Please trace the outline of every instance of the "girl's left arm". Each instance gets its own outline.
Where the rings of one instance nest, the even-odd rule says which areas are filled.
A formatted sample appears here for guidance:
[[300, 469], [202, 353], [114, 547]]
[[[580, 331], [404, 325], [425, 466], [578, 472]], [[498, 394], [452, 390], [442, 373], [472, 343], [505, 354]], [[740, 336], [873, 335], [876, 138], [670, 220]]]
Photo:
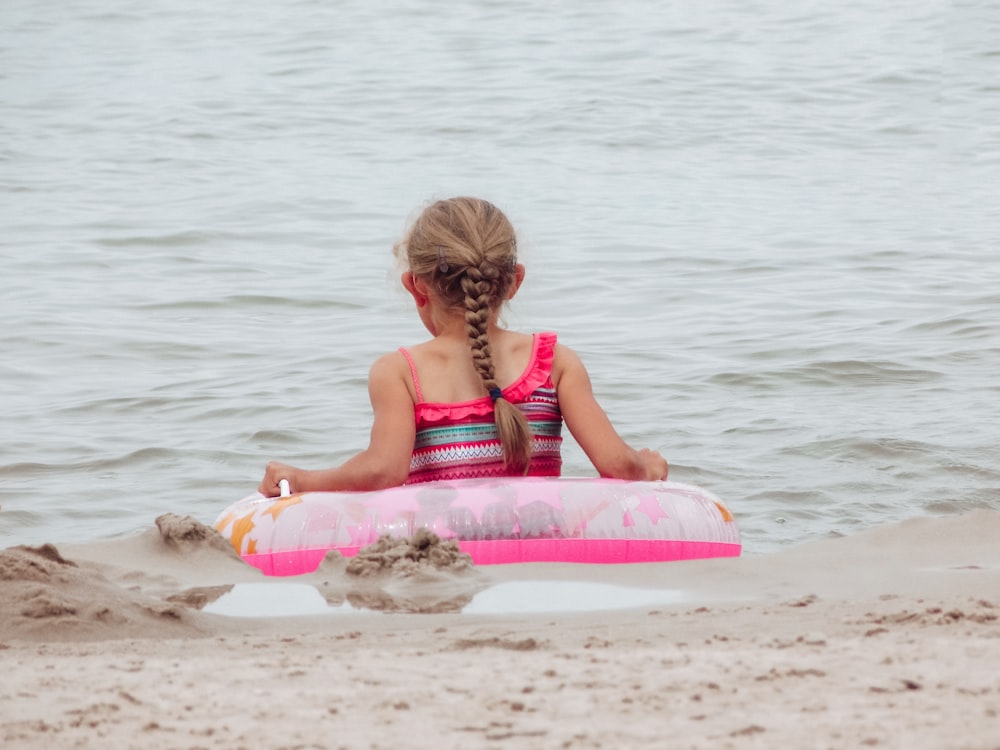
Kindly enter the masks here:
[[667, 461], [656, 451], [648, 449], [635, 450], [621, 438], [593, 394], [591, 382], [585, 367], [574, 351], [562, 345], [557, 345], [553, 368], [553, 379], [556, 385], [559, 404], [566, 424], [571, 433], [602, 477], [649, 481], [666, 479], [669, 469]]
[[414, 405], [408, 387], [409, 368], [401, 354], [394, 352], [380, 357], [371, 367], [368, 384], [369, 394], [374, 414], [369, 446], [338, 467], [320, 470], [305, 470], [277, 462], [269, 462], [258, 492], [270, 498], [279, 494], [278, 485], [281, 479], [288, 479], [292, 492], [329, 491], [370, 491], [401, 485], [408, 477], [415, 436]]

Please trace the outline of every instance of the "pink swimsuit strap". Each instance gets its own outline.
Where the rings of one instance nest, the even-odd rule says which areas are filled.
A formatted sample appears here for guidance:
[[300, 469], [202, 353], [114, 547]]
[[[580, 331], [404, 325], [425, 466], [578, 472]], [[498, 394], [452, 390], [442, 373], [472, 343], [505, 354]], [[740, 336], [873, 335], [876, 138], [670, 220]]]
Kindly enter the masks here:
[[400, 347], [399, 350], [407, 360], [412, 377], [418, 404], [424, 401], [415, 364], [411, 355], [405, 347]]

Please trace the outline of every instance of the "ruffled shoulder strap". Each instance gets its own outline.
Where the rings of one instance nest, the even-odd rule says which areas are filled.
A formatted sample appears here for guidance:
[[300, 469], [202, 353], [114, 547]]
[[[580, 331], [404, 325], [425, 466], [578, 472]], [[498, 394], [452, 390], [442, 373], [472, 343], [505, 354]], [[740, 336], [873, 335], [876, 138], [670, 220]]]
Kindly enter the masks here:
[[532, 353], [528, 366], [520, 378], [503, 390], [505, 397], [514, 402], [522, 401], [532, 394], [537, 389], [545, 385], [550, 381], [555, 349], [557, 341], [557, 335], [552, 332], [543, 332], [534, 334]]

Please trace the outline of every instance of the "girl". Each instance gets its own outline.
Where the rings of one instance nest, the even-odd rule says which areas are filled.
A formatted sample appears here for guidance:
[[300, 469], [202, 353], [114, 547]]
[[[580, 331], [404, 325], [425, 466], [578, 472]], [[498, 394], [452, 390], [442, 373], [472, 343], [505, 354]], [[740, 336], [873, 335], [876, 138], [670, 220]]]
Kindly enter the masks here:
[[559, 476], [561, 429], [563, 420], [601, 476], [635, 480], [666, 479], [669, 464], [657, 451], [632, 449], [622, 440], [595, 399], [587, 371], [574, 351], [557, 343], [555, 333], [526, 334], [503, 329], [496, 323], [503, 303], [514, 296], [524, 279], [525, 267], [517, 262], [515, 232], [503, 212], [485, 200], [463, 197], [435, 202], [422, 212], [393, 252], [408, 265], [401, 278], [432, 340], [381, 356], [369, 370], [369, 391], [374, 417], [369, 447], [334, 469], [306, 470], [270, 461], [258, 491], [265, 496], [277, 496], [279, 480], [287, 479], [293, 492], [378, 489], [431, 480], [514, 475]]

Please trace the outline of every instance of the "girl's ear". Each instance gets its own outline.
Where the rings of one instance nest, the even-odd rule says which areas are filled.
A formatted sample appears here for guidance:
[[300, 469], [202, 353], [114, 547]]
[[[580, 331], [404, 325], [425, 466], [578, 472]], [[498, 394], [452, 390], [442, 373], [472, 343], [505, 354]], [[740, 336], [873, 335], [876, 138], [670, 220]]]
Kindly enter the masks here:
[[514, 275], [514, 279], [507, 296], [508, 300], [514, 297], [524, 280], [526, 270], [524, 264], [516, 264]]
[[414, 276], [412, 272], [406, 271], [401, 276], [401, 282], [405, 288], [413, 297], [418, 308], [424, 307], [427, 303], [429, 297], [427, 293], [426, 285], [421, 280]]
[[411, 271], [407, 271], [401, 274], [401, 282], [405, 289], [412, 294], [414, 292], [414, 288], [413, 284], [415, 279]]

